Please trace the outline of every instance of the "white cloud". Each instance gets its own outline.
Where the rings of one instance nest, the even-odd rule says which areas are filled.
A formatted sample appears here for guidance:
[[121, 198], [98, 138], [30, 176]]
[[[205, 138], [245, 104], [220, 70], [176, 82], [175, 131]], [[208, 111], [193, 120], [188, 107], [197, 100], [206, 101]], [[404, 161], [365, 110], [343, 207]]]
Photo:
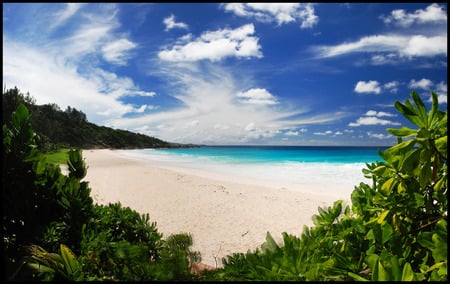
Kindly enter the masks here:
[[378, 94], [381, 92], [381, 88], [378, 81], [371, 80], [367, 82], [363, 81], [358, 81], [356, 85], [355, 86], [354, 91], [358, 93], [373, 93]]
[[[447, 94], [448, 90], [447, 83], [442, 81], [436, 85], [436, 91], [438, 98], [439, 105], [440, 104], [446, 104], [447, 102]], [[430, 96], [430, 100], [431, 102], [431, 98]]]
[[324, 132], [314, 132], [313, 134], [315, 135], [324, 136], [333, 134], [334, 133], [330, 130], [328, 130]]
[[378, 118], [378, 117], [369, 116], [367, 117], [362, 117], [358, 118], [356, 122], [352, 122], [348, 124], [348, 126], [353, 127], [355, 127], [365, 125], [400, 125], [400, 123], [394, 122], [387, 120]]
[[433, 36], [429, 37], [422, 35], [416, 35], [409, 38], [408, 42], [404, 49], [399, 51], [400, 55], [411, 56], [424, 56], [426, 57], [438, 55], [447, 55], [447, 36]]
[[[152, 96], [156, 93], [138, 88], [130, 78], [120, 76], [100, 68], [99, 59], [103, 57], [107, 61], [122, 65], [130, 56], [126, 53], [135, 44], [116, 32], [120, 25], [116, 18], [117, 10], [116, 5], [105, 5], [93, 6], [90, 11], [83, 11], [83, 15], [78, 15], [79, 7], [69, 5], [56, 14], [56, 18], [60, 25], [69, 20], [76, 22], [75, 29], [69, 29], [67, 33], [58, 39], [46, 40], [47, 32], [41, 32], [42, 39], [31, 44], [12, 39], [4, 35], [3, 46], [3, 81], [6, 86], [18, 86], [23, 92], [30, 92], [38, 104], [55, 103], [64, 109], [68, 106], [83, 110], [91, 122], [104, 125], [108, 117], [120, 117], [127, 113], [144, 111], [150, 106], [141, 106], [136, 108], [119, 100], [122, 96]], [[43, 18], [55, 16], [53, 11], [49, 15], [41, 14]]]
[[228, 3], [221, 6], [226, 10], [233, 13], [238, 16], [249, 18], [254, 18], [258, 21], [266, 23], [270, 23], [275, 22], [280, 25], [292, 22], [300, 22], [300, 28], [311, 28], [318, 22], [318, 18], [314, 12], [313, 4], [309, 3], [305, 4], [297, 3]]
[[278, 103], [275, 97], [266, 90], [267, 89], [261, 88], [253, 88], [245, 92], [241, 92], [237, 94], [237, 97], [240, 98], [240, 101], [246, 103], [250, 104], [265, 105], [271, 105], [276, 104]]
[[146, 111], [144, 110], [151, 109], [152, 109], [152, 106], [149, 106], [145, 104], [143, 106], [142, 104], [140, 108], [139, 106], [139, 108], [135, 110], [135, 112], [140, 113], [142, 113]]
[[64, 10], [61, 10], [55, 13], [51, 23], [49, 27], [50, 31], [62, 25], [69, 19], [77, 13], [77, 11], [86, 3], [65, 3], [64, 5], [66, 6]]
[[385, 112], [379, 112], [372, 110], [370, 110], [364, 115], [368, 116], [385, 117], [394, 117], [397, 115], [389, 113]]
[[103, 57], [109, 62], [114, 63], [118, 65], [125, 65], [129, 57], [128, 51], [137, 47], [138, 46], [134, 43], [126, 39], [120, 39], [108, 43], [106, 44], [102, 47]]
[[330, 130], [326, 130], [328, 131], [320, 132], [316, 132], [312, 133], [315, 135], [322, 136], [331, 136], [333, 137], [343, 135], [344, 133], [340, 131], [336, 131], [334, 132]]
[[107, 76], [93, 69], [84, 76], [77, 73], [73, 65], [69, 64], [65, 64], [54, 55], [37, 49], [7, 40], [4, 43], [3, 82], [10, 86], [17, 86], [23, 91], [29, 92], [36, 100], [37, 104], [57, 103], [63, 110], [68, 106], [83, 110], [87, 115], [90, 121], [98, 123], [104, 122], [105, 115], [118, 116], [133, 111], [133, 107], [119, 102], [116, 99], [130, 88], [135, 88], [129, 80], [123, 80], [116, 76], [114, 81], [121, 85], [119, 90], [118, 85], [110, 85]]
[[369, 132], [367, 132], [367, 135], [372, 138], [381, 139], [388, 139], [393, 138], [393, 136], [389, 134], [384, 134]]
[[[434, 36], [420, 35], [397, 35], [392, 34], [388, 35], [376, 35], [364, 37], [355, 42], [345, 43], [333, 46], [324, 46], [316, 47], [315, 50], [319, 57], [325, 58], [339, 56], [352, 53], [363, 52], [369, 53], [374, 52], [379, 53], [372, 58], [373, 64], [384, 64], [389, 62], [398, 57], [404, 57], [408, 58], [419, 57], [429, 57], [441, 55], [447, 56], [447, 35], [443, 34]], [[378, 54], [383, 52], [389, 55]], [[389, 58], [385, 56], [391, 56]]]
[[398, 91], [398, 86], [401, 84], [397, 81], [390, 81], [392, 82], [385, 83], [383, 86], [384, 88], [389, 90], [392, 93], [397, 93]]
[[288, 131], [284, 134], [287, 136], [298, 136], [299, 134], [299, 132], [297, 131]]
[[372, 56], [371, 55], [371, 60], [370, 60], [373, 65], [377, 65], [396, 64], [400, 62], [401, 61], [399, 55], [395, 53], [387, 53], [385, 54], [376, 54]]
[[253, 24], [247, 24], [235, 29], [225, 29], [214, 31], [208, 31], [204, 33], [199, 37], [193, 41], [185, 42], [189, 38], [183, 37], [181, 43], [180, 41], [171, 47], [170, 47], [159, 52], [158, 55], [161, 60], [175, 62], [190, 62], [204, 60], [219, 61], [227, 57], [242, 57], [247, 58], [254, 57], [261, 58], [262, 54], [257, 37], [252, 36], [255, 31]]
[[[235, 74], [223, 66], [208, 62], [198, 63], [171, 63], [160, 61], [157, 67], [160, 71], [159, 76], [167, 78], [167, 89], [171, 90], [172, 95], [182, 103], [179, 107], [171, 109], [161, 109], [157, 112], [147, 113], [139, 117], [119, 118], [109, 120], [109, 124], [121, 129], [141, 129], [144, 125], [148, 126], [146, 135], [155, 135], [167, 141], [183, 143], [213, 144], [219, 142], [223, 144], [234, 144], [238, 143], [249, 144], [268, 143], [271, 139], [288, 131], [309, 125], [326, 123], [340, 118], [345, 114], [337, 113], [323, 113], [319, 115], [310, 115], [305, 107], [288, 105], [279, 100], [276, 108], [269, 104], [262, 104], [242, 103], [241, 99], [252, 98], [262, 100], [271, 97], [257, 88], [248, 87], [255, 81], [242, 72]], [[196, 120], [200, 123], [196, 127], [186, 128], [186, 123]], [[238, 97], [239, 90], [255, 90], [252, 92], [244, 92], [248, 97]]]
[[168, 31], [174, 28], [188, 29], [188, 25], [184, 23], [180, 22], [175, 22], [175, 17], [176, 16], [172, 15], [163, 20], [163, 22], [165, 25], [166, 26], [165, 31]]
[[425, 78], [423, 78], [417, 81], [413, 79], [410, 82], [408, 86], [412, 89], [417, 89], [419, 88], [425, 90], [429, 90], [433, 84], [434, 83], [430, 80]]
[[408, 13], [403, 9], [393, 10], [389, 16], [382, 16], [380, 17], [387, 25], [392, 23], [404, 27], [408, 27], [415, 23], [423, 24], [426, 23], [447, 23], [447, 13], [444, 9], [444, 7], [437, 4], [433, 3], [425, 9], [419, 9], [412, 13]]

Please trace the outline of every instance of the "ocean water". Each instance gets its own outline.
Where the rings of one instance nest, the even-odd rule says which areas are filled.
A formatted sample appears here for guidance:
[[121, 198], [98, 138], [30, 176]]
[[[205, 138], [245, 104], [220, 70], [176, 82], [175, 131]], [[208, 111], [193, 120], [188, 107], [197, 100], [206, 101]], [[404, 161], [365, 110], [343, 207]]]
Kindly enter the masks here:
[[194, 169], [208, 170], [213, 172], [270, 181], [286, 182], [296, 184], [319, 184], [329, 186], [335, 185], [352, 189], [362, 181], [371, 185], [371, 181], [363, 176], [362, 169], [369, 163], [383, 160], [378, 154], [378, 149], [384, 150], [386, 148], [368, 147], [312, 147], [290, 146], [203, 146], [193, 148], [161, 149], [121, 150], [122, 154], [146, 160], [157, 161], [163, 164]]

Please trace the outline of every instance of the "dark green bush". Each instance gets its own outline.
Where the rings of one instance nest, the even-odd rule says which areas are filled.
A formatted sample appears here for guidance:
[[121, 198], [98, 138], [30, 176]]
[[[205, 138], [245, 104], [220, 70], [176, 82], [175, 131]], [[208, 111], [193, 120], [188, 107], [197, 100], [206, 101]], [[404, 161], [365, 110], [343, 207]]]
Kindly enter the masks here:
[[191, 261], [199, 260], [199, 255], [188, 248], [192, 245], [192, 238], [187, 234], [172, 235], [166, 240], [162, 240], [162, 235], [157, 232], [156, 223], [150, 223], [149, 214], [141, 215], [127, 207], [122, 207], [119, 203], [106, 206], [94, 205], [87, 182], [80, 181], [86, 176], [87, 168], [79, 149], [70, 150], [67, 164], [69, 172], [67, 176], [62, 174], [60, 167], [47, 162], [44, 155], [38, 150], [35, 141], [36, 136], [29, 121], [30, 114], [24, 105], [20, 104], [12, 116], [12, 122], [3, 126], [3, 157], [2, 186], [3, 190], [4, 274], [5, 280], [120, 280], [131, 281], [154, 280], [188, 280], [192, 278], [189, 270]]

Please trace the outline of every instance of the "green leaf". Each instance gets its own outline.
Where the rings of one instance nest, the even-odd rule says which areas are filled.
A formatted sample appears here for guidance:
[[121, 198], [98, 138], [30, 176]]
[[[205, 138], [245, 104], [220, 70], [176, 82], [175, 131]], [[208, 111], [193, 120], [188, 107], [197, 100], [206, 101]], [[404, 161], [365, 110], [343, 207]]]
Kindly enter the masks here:
[[401, 113], [409, 120], [415, 125], [420, 127], [421, 125], [420, 118], [418, 114], [417, 115], [414, 109], [411, 105], [407, 99], [406, 104], [409, 106], [404, 105], [401, 103], [397, 101], [394, 104], [395, 108]]
[[68, 276], [72, 277], [77, 275], [82, 272], [81, 265], [76, 258], [75, 254], [66, 246], [64, 244], [60, 244], [61, 257], [62, 257], [64, 264], [64, 266], [68, 274]]
[[390, 178], [384, 182], [382, 186], [381, 185], [381, 190], [385, 192], [386, 194], [390, 194], [393, 188], [396, 184], [397, 182], [395, 178], [396, 177], [392, 177]]
[[403, 266], [402, 276], [401, 280], [404, 281], [411, 281], [415, 280], [415, 276], [410, 264], [411, 263], [405, 263], [404, 268]]
[[393, 231], [392, 227], [389, 223], [385, 222], [385, 223], [381, 225], [381, 240], [383, 244], [390, 240], [393, 233]]
[[421, 125], [419, 126], [422, 127], [428, 128], [428, 119], [427, 115], [426, 108], [417, 92], [413, 91], [411, 93], [411, 97], [412, 97], [417, 107], [417, 112], [420, 118]]
[[430, 127], [434, 125], [436, 118], [437, 120], [437, 115], [436, 115], [438, 107], [438, 101], [436, 93], [432, 91], [431, 93], [432, 101], [432, 106], [428, 116], [428, 126]]
[[273, 252], [279, 248], [278, 244], [275, 241], [271, 235], [270, 232], [267, 232], [266, 237], [266, 241], [262, 246], [262, 250], [264, 251], [268, 251]]
[[393, 281], [400, 281], [402, 277], [402, 274], [399, 261], [397, 256], [393, 255], [390, 259], [392, 271]]
[[376, 281], [387, 281], [391, 280], [388, 273], [387, 272], [382, 264], [380, 260], [378, 260], [376, 265], [377, 269], [376, 272], [373, 273], [377, 273], [375, 282]]
[[377, 221], [378, 224], [381, 224], [389, 213], [390, 211], [391, 210], [386, 210], [382, 212], [379, 217]]
[[419, 150], [415, 149], [416, 150], [409, 151], [403, 158], [399, 166], [399, 170], [402, 172], [406, 173], [410, 173], [414, 170], [419, 166], [420, 158], [420, 154]]
[[407, 189], [406, 184], [405, 186], [404, 182], [401, 182], [398, 184], [397, 191], [400, 194], [406, 193]]
[[407, 127], [403, 126], [399, 129], [389, 128], [385, 129], [388, 130], [386, 131], [396, 136], [405, 137], [413, 136], [417, 134], [417, 130], [411, 129]]

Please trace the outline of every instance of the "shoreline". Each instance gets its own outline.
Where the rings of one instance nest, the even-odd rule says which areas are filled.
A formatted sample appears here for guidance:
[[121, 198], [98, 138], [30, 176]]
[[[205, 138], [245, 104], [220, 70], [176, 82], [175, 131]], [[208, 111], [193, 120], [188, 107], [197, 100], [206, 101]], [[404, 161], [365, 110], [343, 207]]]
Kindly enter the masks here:
[[165, 238], [171, 234], [184, 232], [192, 234], [193, 242], [192, 250], [201, 252], [202, 263], [216, 267], [222, 267], [221, 258], [233, 253], [253, 251], [264, 243], [268, 231], [278, 243], [282, 240], [282, 232], [300, 236], [304, 225], [313, 226], [311, 216], [318, 213], [317, 208], [332, 205], [335, 200], [343, 199], [348, 205], [353, 188], [336, 188], [332, 194], [326, 194], [323, 185], [281, 183], [234, 176], [201, 170], [181, 167], [124, 155], [114, 150], [103, 150], [83, 150], [83, 154], [88, 170], [84, 180], [89, 182], [92, 197], [95, 203], [104, 204], [119, 202], [125, 207], [129, 207], [141, 214], [149, 213], [151, 222], [156, 222], [157, 229]]

